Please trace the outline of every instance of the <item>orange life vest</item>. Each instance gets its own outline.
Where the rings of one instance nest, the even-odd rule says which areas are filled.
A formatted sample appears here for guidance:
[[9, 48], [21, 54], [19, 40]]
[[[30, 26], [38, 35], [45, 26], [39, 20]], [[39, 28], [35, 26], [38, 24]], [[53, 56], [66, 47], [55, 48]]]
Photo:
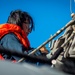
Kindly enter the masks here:
[[1, 24], [0, 27], [0, 39], [5, 35], [12, 32], [13, 33], [14, 33], [23, 45], [28, 49], [30, 46], [29, 41], [26, 34], [25, 33], [20, 27], [14, 24], [10, 24], [6, 23], [8, 24]]
[[[4, 36], [9, 33], [14, 33], [20, 41], [24, 46], [24, 47], [28, 49], [30, 46], [30, 44], [26, 34], [25, 33], [20, 27], [14, 24], [10, 24], [6, 23], [7, 24], [1, 24], [0, 27], [0, 39]], [[0, 59], [5, 59], [1, 56], [0, 54]]]

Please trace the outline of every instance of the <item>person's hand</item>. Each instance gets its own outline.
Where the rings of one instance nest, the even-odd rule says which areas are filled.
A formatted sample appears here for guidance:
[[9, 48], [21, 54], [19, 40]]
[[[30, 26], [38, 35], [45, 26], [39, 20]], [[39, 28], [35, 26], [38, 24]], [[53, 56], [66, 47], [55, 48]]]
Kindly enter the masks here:
[[41, 53], [46, 53], [47, 55], [48, 51], [44, 45], [42, 48], [40, 48]]

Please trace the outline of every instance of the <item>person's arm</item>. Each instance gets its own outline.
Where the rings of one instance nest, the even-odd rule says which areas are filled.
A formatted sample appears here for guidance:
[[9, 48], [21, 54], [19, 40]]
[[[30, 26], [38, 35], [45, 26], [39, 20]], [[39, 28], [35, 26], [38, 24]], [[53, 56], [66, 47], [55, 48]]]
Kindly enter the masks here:
[[[25, 48], [20, 42], [16, 36], [12, 33], [6, 35], [1, 39], [0, 44], [6, 49], [7, 49], [20, 52], [21, 52], [22, 54], [23, 50], [25, 50]], [[17, 59], [16, 58], [16, 60], [17, 60]]]
[[[34, 55], [39, 56], [46, 56], [47, 53], [48, 55], [48, 51], [44, 45], [43, 47], [38, 50], [34, 53]], [[36, 49], [34, 47], [33, 49], [28, 51], [28, 53], [30, 53], [34, 50]]]
[[41, 49], [40, 47], [41, 54], [42, 53], [48, 54], [48, 51], [44, 45]]

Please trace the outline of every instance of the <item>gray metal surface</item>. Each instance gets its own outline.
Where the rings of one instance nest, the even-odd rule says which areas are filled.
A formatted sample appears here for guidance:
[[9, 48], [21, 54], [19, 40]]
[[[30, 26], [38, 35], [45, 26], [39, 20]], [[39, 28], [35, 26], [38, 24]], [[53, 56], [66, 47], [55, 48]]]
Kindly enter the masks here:
[[57, 70], [49, 68], [51, 67], [46, 65], [38, 67], [31, 64], [25, 63], [22, 64], [12, 63], [8, 61], [0, 61], [0, 75], [68, 75], [66, 74], [65, 74]]

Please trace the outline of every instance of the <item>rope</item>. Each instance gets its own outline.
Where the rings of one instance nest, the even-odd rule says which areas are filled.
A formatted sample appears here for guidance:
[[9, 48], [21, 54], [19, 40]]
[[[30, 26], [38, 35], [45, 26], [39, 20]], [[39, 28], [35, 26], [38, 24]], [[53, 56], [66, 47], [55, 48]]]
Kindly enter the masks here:
[[[73, 25], [75, 22], [75, 18], [73, 21], [72, 19], [69, 23], [65, 24], [67, 25], [65, 26], [59, 30], [52, 36], [50, 36], [52, 37], [47, 40], [42, 44], [35, 49], [30, 53], [27, 55], [29, 55], [33, 54], [45, 45], [49, 42], [53, 40], [51, 39], [53, 39], [57, 36], [68, 27], [71, 25]], [[70, 7], [71, 17], [73, 18], [75, 15], [73, 12], [72, 14], [72, 1], [70, 0]], [[25, 60], [25, 58], [21, 58], [18, 62], [20, 62], [24, 60]], [[74, 1], [75, 1], [75, 0], [74, 0]]]
[[51, 62], [54, 58], [55, 60], [63, 50], [63, 48], [73, 37], [75, 32], [73, 32], [73, 33], [62, 46], [57, 50], [56, 51], [53, 56], [49, 59], [45, 58], [46, 57], [39, 56], [37, 57], [33, 55], [29, 55], [18, 52], [11, 50], [4, 49], [1, 45], [0, 48], [0, 53], [6, 53], [8, 55], [12, 55], [20, 57], [24, 57], [24, 59], [27, 58], [25, 59], [31, 60], [35, 62], [36, 61], [37, 62], [38, 61], [43, 63], [50, 64], [51, 66]]
[[[75, 24], [75, 20], [72, 20], [65, 25], [67, 26], [65, 26], [56, 32], [52, 37], [47, 40], [42, 44], [35, 49], [27, 55], [32, 55], [33, 54], [45, 45], [57, 36], [68, 27], [71, 25]], [[25, 60], [25, 58], [21, 58], [18, 62], [23, 62], [21, 61]]]
[[29, 55], [21, 53], [16, 51], [4, 49], [0, 44], [0, 53], [4, 53], [8, 55], [12, 55], [20, 57], [23, 57], [29, 60], [31, 60], [35, 62], [40, 61], [38, 62], [45, 63], [51, 65], [51, 61], [54, 59], [56, 59], [63, 50], [63, 47], [73, 38], [74, 34], [72, 35], [71, 35], [67, 41], [58, 49], [56, 51], [53, 56], [49, 59], [45, 58], [47, 57], [37, 56], [37, 57], [33, 55]]

